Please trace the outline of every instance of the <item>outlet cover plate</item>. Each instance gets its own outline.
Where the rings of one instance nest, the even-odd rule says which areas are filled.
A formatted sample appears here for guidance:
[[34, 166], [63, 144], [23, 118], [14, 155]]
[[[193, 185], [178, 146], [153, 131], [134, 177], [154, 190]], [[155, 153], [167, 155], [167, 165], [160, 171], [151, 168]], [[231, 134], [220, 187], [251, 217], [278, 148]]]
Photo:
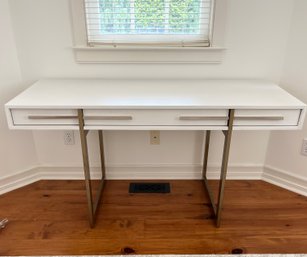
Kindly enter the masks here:
[[75, 144], [74, 131], [72, 130], [68, 130], [70, 131], [65, 131], [64, 134], [64, 144], [67, 145], [73, 145]]
[[155, 145], [159, 145], [160, 143], [160, 131], [150, 131], [150, 144]]

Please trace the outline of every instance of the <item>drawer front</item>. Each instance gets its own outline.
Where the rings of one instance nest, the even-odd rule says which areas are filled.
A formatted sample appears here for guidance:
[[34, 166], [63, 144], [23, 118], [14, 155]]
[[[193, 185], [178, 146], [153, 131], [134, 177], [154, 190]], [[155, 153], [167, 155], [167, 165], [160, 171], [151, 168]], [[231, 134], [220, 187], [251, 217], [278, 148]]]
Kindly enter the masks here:
[[294, 109], [292, 110], [235, 110], [234, 126], [297, 126], [299, 121], [301, 109]]
[[45, 109], [47, 110], [39, 109], [12, 109], [11, 112], [14, 125], [78, 125], [78, 120], [77, 111], [75, 110], [51, 109]]
[[169, 109], [165, 110], [138, 110], [134, 109], [128, 110], [104, 110], [84, 110], [84, 117], [86, 126], [108, 125], [138, 126], [137, 125], [143, 126], [150, 125], [163, 126], [165, 125], [174, 126], [178, 125], [183, 126], [199, 126], [203, 125], [218, 126], [223, 126], [227, 125], [227, 120], [228, 110], [173, 110]]

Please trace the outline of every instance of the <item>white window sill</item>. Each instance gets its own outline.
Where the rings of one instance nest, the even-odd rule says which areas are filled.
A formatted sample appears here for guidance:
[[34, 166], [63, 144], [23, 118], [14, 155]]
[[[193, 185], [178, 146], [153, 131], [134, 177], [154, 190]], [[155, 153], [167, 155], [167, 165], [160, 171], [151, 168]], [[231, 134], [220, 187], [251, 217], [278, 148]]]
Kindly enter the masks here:
[[75, 55], [76, 63], [121, 63], [142, 64], [147, 63], [149, 64], [156, 63], [193, 64], [218, 64], [222, 62], [226, 49], [221, 47], [138, 47], [120, 46], [116, 47], [108, 46], [95, 47], [77, 46], [73, 48]]

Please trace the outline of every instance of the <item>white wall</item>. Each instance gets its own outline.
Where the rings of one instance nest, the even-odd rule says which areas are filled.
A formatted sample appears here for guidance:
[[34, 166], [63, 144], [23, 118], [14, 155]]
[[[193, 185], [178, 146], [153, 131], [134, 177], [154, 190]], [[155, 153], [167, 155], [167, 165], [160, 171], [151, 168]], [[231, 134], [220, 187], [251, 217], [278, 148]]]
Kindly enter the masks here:
[[[119, 78], [134, 77], [149, 78], [153, 77], [160, 78], [205, 78], [209, 77], [261, 78], [279, 82], [281, 75], [294, 0], [227, 0], [227, 7], [225, 45], [228, 49], [223, 63], [219, 65], [171, 65], [167, 64], [145, 65], [119, 65], [75, 64], [72, 48], [72, 38], [69, 5], [68, 0], [10, 0], [11, 13], [23, 81], [28, 84], [43, 77], [84, 77]], [[157, 165], [161, 162], [167, 164], [193, 164], [201, 162], [202, 133], [198, 132], [162, 132], [160, 146], [152, 146], [148, 144], [148, 132], [107, 132], [106, 139], [107, 164], [128, 164], [137, 165], [141, 163]], [[62, 132], [49, 132], [43, 131], [34, 133], [34, 139], [39, 161], [42, 165], [59, 166], [71, 166], [81, 165], [81, 154], [78, 140], [76, 146], [63, 146]], [[230, 159], [230, 165], [263, 165], [269, 136], [269, 132], [235, 132]], [[218, 163], [222, 136], [215, 134], [212, 143], [216, 142], [210, 155], [210, 163]], [[99, 160], [94, 156], [94, 162]], [[95, 150], [94, 155], [98, 156]]]
[[279, 81], [289, 29], [293, 0], [286, 0], [282, 1], [274, 0], [267, 1], [263, 0], [228, 0], [226, 24], [225, 44], [228, 49], [225, 60], [222, 65], [164, 65], [158, 64], [150, 65], [136, 65], [122, 64], [118, 65], [76, 64], [73, 58], [70, 13], [68, 0], [10, 0], [11, 11], [19, 56], [23, 74], [25, 79], [32, 80], [42, 77], [138, 77], [146, 78], [151, 77], [182, 77], [186, 78], [213, 77], [249, 77], [266, 78]]
[[15, 132], [9, 131], [8, 129], [3, 106], [7, 101], [18, 93], [23, 89], [16, 49], [14, 36], [12, 30], [8, 1], [6, 0], [0, 0], [0, 33], [1, 37], [0, 48], [0, 125], [0, 178], [13, 174], [17, 172], [26, 170], [37, 164], [36, 155], [32, 134], [31, 132], [25, 132], [21, 131]]
[[[306, 50], [307, 42], [307, 0], [296, 0], [293, 13], [291, 28], [284, 66], [281, 81], [282, 86], [291, 93], [299, 97], [299, 99], [307, 103], [307, 48]], [[307, 137], [307, 120], [302, 131], [284, 132], [274, 132], [271, 136], [267, 154], [266, 165], [273, 167], [294, 175], [302, 176], [307, 180], [307, 157], [300, 154], [303, 139]]]

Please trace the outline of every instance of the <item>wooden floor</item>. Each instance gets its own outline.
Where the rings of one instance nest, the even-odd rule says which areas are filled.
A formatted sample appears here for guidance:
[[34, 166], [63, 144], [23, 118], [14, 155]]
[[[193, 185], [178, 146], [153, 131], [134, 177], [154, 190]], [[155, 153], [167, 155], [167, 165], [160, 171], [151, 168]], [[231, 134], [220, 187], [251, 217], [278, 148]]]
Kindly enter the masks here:
[[[120, 254], [130, 253], [143, 254], [186, 254], [229, 253], [242, 250], [246, 253], [307, 253], [307, 198], [261, 181], [227, 181], [226, 185], [222, 223], [221, 228], [217, 229], [214, 225], [208, 199], [201, 181], [171, 181], [171, 194], [128, 194], [129, 181], [108, 181], [105, 188], [103, 202], [98, 217], [96, 226], [93, 230], [88, 227], [86, 198], [83, 181], [41, 181], [28, 186], [0, 196], [0, 218], [9, 218], [9, 223], [4, 229], [0, 230], [0, 255], [65, 255]], [[216, 182], [210, 184], [216, 189]]]

